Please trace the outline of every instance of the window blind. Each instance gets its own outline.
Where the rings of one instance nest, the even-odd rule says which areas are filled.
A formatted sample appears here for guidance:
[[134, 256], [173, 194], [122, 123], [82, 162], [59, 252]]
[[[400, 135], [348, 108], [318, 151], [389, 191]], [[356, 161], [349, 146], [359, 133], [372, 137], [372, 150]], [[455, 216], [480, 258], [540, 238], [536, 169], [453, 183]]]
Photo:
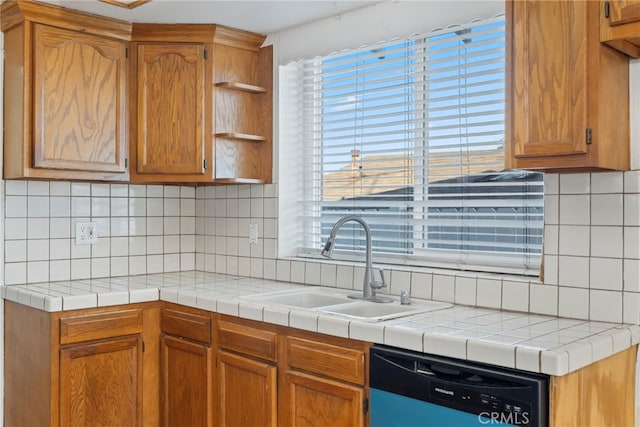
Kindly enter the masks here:
[[[296, 72], [283, 74], [295, 77], [298, 90], [289, 99], [295, 106], [300, 126], [298, 149], [300, 167], [298, 188], [296, 245], [300, 256], [316, 256], [336, 220], [345, 215], [357, 214], [367, 221], [372, 231], [374, 252], [377, 261], [418, 265], [452, 266], [477, 270], [505, 271], [534, 274], [539, 270], [543, 227], [543, 181], [540, 173], [504, 169], [505, 83], [505, 33], [503, 17], [497, 17], [337, 54], [303, 61], [296, 66]], [[336, 257], [351, 259], [364, 251], [365, 237], [359, 225], [347, 223], [341, 230], [336, 241]]]

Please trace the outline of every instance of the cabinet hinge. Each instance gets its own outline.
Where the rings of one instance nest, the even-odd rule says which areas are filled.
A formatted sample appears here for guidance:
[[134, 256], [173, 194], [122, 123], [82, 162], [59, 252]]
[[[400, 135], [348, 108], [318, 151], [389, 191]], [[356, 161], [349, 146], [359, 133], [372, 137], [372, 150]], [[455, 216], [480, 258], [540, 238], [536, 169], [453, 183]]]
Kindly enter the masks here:
[[369, 410], [369, 399], [365, 397], [363, 400], [363, 412], [366, 414]]
[[207, 169], [208, 165], [208, 163], [207, 159], [204, 159], [203, 162], [203, 168], [206, 169]]
[[128, 158], [125, 158], [124, 163], [125, 168], [129, 167], [128, 166]]
[[125, 58], [128, 58], [129, 54], [128, 56], [129, 51], [128, 47], [126, 48], [125, 49]]
[[207, 60], [208, 58], [208, 50], [205, 49], [204, 52], [204, 59]]
[[146, 346], [145, 347], [145, 343], [143, 340], [142, 345], [142, 352], [145, 352]]
[[609, 18], [610, 14], [610, 6], [609, 1], [606, 1], [604, 4], [604, 10], [605, 18]]
[[591, 128], [587, 128], [586, 131], [586, 144], [589, 145], [592, 143], [592, 130]]

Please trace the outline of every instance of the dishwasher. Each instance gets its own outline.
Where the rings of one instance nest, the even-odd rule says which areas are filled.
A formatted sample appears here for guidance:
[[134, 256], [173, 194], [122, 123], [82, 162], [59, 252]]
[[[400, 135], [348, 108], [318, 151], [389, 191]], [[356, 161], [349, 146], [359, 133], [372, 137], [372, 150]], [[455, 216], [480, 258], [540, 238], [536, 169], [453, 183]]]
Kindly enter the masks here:
[[370, 354], [370, 427], [457, 427], [502, 425], [548, 427], [548, 389], [549, 377], [542, 374], [529, 373], [466, 361], [421, 353], [380, 345], [373, 345]]

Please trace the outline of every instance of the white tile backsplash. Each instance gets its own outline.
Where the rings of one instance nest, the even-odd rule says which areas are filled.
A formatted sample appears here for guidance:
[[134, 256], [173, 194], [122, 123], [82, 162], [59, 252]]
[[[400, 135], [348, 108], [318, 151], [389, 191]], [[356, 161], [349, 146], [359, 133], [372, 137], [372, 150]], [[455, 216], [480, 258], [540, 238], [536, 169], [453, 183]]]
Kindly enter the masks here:
[[[278, 259], [278, 188], [277, 184], [204, 187], [53, 182], [36, 184], [25, 181], [7, 181], [5, 185], [5, 283], [20, 283], [45, 278], [52, 280], [194, 269], [361, 290], [363, 270], [361, 264], [295, 259]], [[385, 268], [389, 288], [383, 291], [396, 295], [405, 288], [414, 297], [456, 302], [461, 304], [581, 318], [637, 319], [640, 314], [640, 172], [623, 173], [545, 174], [545, 259], [544, 284], [530, 278], [512, 280], [489, 274], [461, 274], [456, 270]], [[99, 224], [100, 244], [89, 248], [77, 247], [72, 239], [77, 220], [94, 220]], [[248, 244], [248, 226], [251, 222], [259, 225], [259, 244]], [[47, 263], [46, 273], [36, 272], [34, 263]], [[598, 297], [615, 306], [607, 312], [604, 302], [593, 302]], [[535, 363], [533, 358], [522, 363]]]
[[[193, 270], [195, 261], [195, 192], [193, 188], [169, 187], [166, 191], [172, 198], [164, 199], [162, 186], [68, 182], [5, 181], [5, 265], [4, 283], [11, 284], [90, 278], [147, 273], [147, 264], [154, 271]], [[76, 221], [96, 221], [99, 239], [97, 244], [79, 246], [74, 240]], [[151, 240], [152, 247], [146, 240], [153, 237], [171, 236], [172, 244], [166, 245], [156, 239]], [[170, 212], [176, 216], [164, 217], [163, 202], [169, 200]], [[147, 254], [160, 256], [147, 262]], [[147, 210], [153, 215], [147, 218]]]

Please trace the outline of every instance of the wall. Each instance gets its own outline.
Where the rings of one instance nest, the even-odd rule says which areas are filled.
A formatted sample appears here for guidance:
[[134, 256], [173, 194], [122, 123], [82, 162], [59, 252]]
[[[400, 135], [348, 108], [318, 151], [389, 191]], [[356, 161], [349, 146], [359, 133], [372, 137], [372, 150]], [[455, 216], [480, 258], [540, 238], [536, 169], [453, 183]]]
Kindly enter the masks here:
[[[112, 184], [75, 182], [18, 181], [5, 181], [5, 232], [4, 236], [5, 258], [4, 282], [8, 285], [12, 284], [81, 279], [186, 270], [195, 269], [196, 204], [194, 187], [176, 186]], [[97, 222], [98, 242], [92, 245], [75, 245], [75, 222], [88, 220]]]

